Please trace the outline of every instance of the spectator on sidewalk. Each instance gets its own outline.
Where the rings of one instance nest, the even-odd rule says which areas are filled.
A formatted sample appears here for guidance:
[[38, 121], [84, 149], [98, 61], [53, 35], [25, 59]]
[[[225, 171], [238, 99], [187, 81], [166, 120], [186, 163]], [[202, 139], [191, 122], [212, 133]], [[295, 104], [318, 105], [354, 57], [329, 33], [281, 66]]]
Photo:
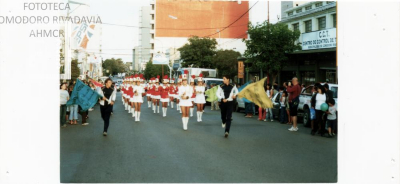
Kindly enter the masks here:
[[287, 95], [288, 95], [286, 91], [283, 91], [279, 101], [280, 103], [280, 123], [283, 124], [287, 122], [288, 122], [288, 117], [286, 111], [286, 107], [288, 100]]
[[295, 76], [292, 80], [292, 82], [289, 82], [287, 87], [287, 91], [289, 94], [289, 98], [290, 114], [293, 124], [293, 126], [289, 129], [287, 130], [292, 131], [298, 131], [297, 122], [297, 113], [299, 102], [299, 96], [301, 92], [301, 89], [298, 83], [298, 80]]
[[328, 114], [327, 118], [328, 120], [328, 133], [327, 137], [330, 138], [331, 138], [335, 135], [333, 131], [334, 130], [336, 130], [337, 124], [336, 117], [336, 113], [335, 100], [330, 98], [328, 102], [329, 108], [326, 112], [326, 114]]
[[66, 84], [64, 83], [63, 82], [60, 86], [60, 119], [61, 127], [65, 127], [67, 126], [66, 123], [66, 104], [69, 99], [69, 94], [66, 90]]

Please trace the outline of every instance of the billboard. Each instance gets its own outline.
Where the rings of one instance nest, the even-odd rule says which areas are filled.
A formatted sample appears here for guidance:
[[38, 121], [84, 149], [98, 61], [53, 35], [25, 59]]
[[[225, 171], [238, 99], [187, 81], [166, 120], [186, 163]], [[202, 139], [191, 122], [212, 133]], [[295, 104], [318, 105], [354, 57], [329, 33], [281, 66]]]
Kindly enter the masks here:
[[336, 46], [336, 28], [331, 28], [333, 29], [330, 29], [318, 31], [307, 33], [303, 33], [302, 36], [302, 50], [322, 49], [329, 48], [335, 48]]

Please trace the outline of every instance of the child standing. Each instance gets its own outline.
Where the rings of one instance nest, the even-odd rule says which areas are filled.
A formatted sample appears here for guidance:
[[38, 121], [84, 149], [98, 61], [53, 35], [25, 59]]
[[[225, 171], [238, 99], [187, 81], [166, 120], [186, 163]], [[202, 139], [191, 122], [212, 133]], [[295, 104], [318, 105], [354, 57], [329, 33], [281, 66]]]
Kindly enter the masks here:
[[280, 121], [282, 124], [288, 122], [288, 117], [286, 111], [286, 105], [288, 100], [287, 95], [288, 95], [286, 91], [284, 91], [283, 90], [282, 95], [280, 99]]
[[327, 116], [328, 122], [328, 130], [329, 134], [328, 134], [327, 138], [331, 138], [336, 134], [332, 133], [332, 129], [336, 129], [337, 124], [336, 117], [336, 110], [335, 103], [334, 99], [329, 99], [328, 103], [329, 107], [328, 111], [325, 112], [329, 115]]

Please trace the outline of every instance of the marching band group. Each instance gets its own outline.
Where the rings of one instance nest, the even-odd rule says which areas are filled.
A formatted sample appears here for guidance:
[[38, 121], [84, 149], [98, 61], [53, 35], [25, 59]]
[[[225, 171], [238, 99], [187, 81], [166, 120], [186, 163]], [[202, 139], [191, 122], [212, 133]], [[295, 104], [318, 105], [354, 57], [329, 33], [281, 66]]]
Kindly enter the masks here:
[[193, 116], [194, 104], [197, 106], [197, 122], [201, 122], [204, 109], [204, 105], [206, 102], [204, 92], [205, 94], [205, 87], [202, 74], [199, 75], [197, 79], [197, 84], [195, 87], [195, 76], [191, 75], [189, 85], [187, 79], [188, 71], [184, 71], [184, 74], [180, 75], [175, 85], [175, 78], [169, 79], [167, 75], [165, 75], [162, 80], [162, 85], [160, 85], [160, 76], [151, 78], [147, 84], [145, 84], [145, 80], [142, 74], [128, 77], [125, 78], [121, 87], [122, 98], [122, 102], [128, 112], [134, 117], [136, 122], [140, 121], [141, 108], [145, 95], [147, 98], [147, 104], [148, 108], [152, 108], [153, 113], [160, 113], [160, 101], [162, 106], [162, 111], [163, 117], [167, 117], [167, 110], [169, 105], [173, 110], [174, 106], [174, 99], [176, 102], [176, 108], [182, 115], [183, 130], [187, 130], [189, 118]]

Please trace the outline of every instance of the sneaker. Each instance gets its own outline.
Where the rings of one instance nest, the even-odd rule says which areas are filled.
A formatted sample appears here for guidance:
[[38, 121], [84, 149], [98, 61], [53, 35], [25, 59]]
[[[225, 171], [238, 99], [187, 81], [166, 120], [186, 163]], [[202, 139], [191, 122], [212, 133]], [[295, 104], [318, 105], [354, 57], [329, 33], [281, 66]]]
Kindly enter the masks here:
[[85, 126], [90, 124], [89, 123], [84, 123], [81, 125]]
[[294, 131], [298, 131], [298, 127], [297, 126], [294, 130]]
[[90, 107], [89, 111], [93, 111], [95, 109], [91, 108]]
[[271, 122], [273, 122], [273, 119], [271, 119]]
[[111, 115], [113, 115], [113, 112], [111, 112]]
[[68, 126], [67, 125], [65, 124], [60, 127], [64, 128]]
[[287, 130], [292, 131], [294, 130], [293, 126]]
[[335, 136], [335, 133], [332, 133], [333, 136]]
[[268, 120], [265, 119], [262, 121], [266, 122]]
[[107, 136], [107, 132], [103, 132], [103, 136]]
[[225, 128], [225, 125], [227, 124], [223, 123], [222, 124], [222, 128]]
[[227, 138], [229, 134], [228, 132], [225, 132], [225, 138]]

